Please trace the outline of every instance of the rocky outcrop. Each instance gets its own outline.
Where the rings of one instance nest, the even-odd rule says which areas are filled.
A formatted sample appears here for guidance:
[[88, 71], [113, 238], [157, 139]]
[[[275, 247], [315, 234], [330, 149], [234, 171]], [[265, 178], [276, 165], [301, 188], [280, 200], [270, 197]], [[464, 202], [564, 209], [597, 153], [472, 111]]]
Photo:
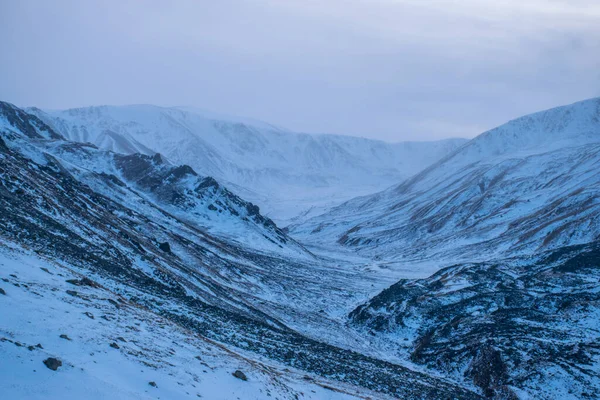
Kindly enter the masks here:
[[533, 258], [519, 258], [500, 260], [492, 263], [462, 264], [442, 269], [426, 280], [401, 280], [349, 314], [351, 325], [395, 344], [397, 351], [428, 367], [470, 382], [479, 387], [486, 396], [509, 396], [510, 387], [520, 388], [536, 396], [559, 398], [571, 396], [590, 398], [600, 396], [600, 374], [594, 366], [600, 362], [600, 335], [597, 329], [597, 319], [600, 314], [600, 241], [587, 245], [566, 247], [541, 254]]
[[57, 371], [59, 367], [63, 366], [62, 365], [62, 361], [58, 359], [52, 357], [45, 359], [43, 362], [47, 368], [53, 371]]

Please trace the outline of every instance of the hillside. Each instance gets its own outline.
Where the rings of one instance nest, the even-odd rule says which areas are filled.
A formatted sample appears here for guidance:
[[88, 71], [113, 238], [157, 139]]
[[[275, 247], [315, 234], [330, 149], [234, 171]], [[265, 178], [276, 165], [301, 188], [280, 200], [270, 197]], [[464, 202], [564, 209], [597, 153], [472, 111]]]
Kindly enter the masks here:
[[[62, 279], [42, 282], [31, 266], [39, 261], [23, 262], [22, 281], [14, 263], [3, 263], [0, 302], [15, 318], [4, 328], [2, 346], [9, 346], [11, 357], [24, 357], [12, 347], [34, 346], [32, 337], [22, 332], [23, 315], [31, 314], [26, 304], [39, 295], [50, 300], [47, 304], [37, 302], [42, 314], [56, 315], [56, 301], [62, 309], [96, 320], [95, 300], [107, 298], [108, 303], [146, 310], [149, 314], [130, 313], [126, 316], [133, 325], [154, 321], [155, 326], [147, 328], [160, 335], [165, 324], [171, 325], [174, 337], [182, 330], [191, 332], [202, 340], [213, 342], [246, 359], [279, 365], [308, 374], [333, 383], [328, 385], [335, 393], [356, 386], [387, 396], [408, 398], [459, 396], [463, 398], [480, 398], [469, 388], [421, 372], [368, 351], [366, 341], [358, 335], [321, 335], [322, 331], [337, 332], [341, 327], [337, 315], [351, 303], [357, 302], [374, 289], [368, 284], [377, 281], [354, 270], [315, 258], [245, 202], [223, 190], [214, 191], [214, 183], [198, 176], [188, 167], [174, 167], [158, 156], [119, 155], [67, 140], [38, 118], [7, 103], [1, 103], [0, 154], [0, 252], [7, 255], [12, 250], [47, 260], [60, 269], [44, 267]], [[218, 216], [213, 229], [227, 228], [227, 221], [238, 221], [244, 235], [262, 231], [261, 242], [236, 240], [203, 227], [204, 218], [201, 213], [195, 219], [193, 211], [206, 209]], [[35, 353], [38, 368], [45, 368], [41, 361], [42, 354], [69, 361], [65, 369], [71, 371], [90, 360], [49, 339], [50, 353]], [[81, 348], [88, 354], [98, 351], [97, 343], [124, 333], [121, 325], [92, 335], [75, 327], [65, 335], [89, 342]], [[94, 391], [106, 375], [103, 371], [88, 369], [93, 373], [81, 377], [89, 382], [95, 378]], [[13, 289], [9, 287], [32, 289], [33, 293], [16, 292], [28, 302], [12, 303]], [[147, 385], [139, 383], [143, 376], [135, 373], [129, 389], [137, 393]], [[63, 290], [62, 278], [67, 284], [83, 287], [65, 290], [66, 296], [56, 296], [48, 286]], [[140, 355], [123, 367], [152, 362]], [[221, 196], [221, 204], [205, 202], [214, 195]], [[271, 390], [268, 384], [258, 383], [256, 390]], [[164, 387], [174, 391], [171, 378], [162, 378], [170, 381]], [[237, 368], [238, 362], [225, 365], [226, 370]], [[72, 275], [83, 277], [73, 282], [66, 282]], [[119, 356], [102, 361], [105, 367]], [[205, 204], [214, 204], [222, 210], [212, 210]], [[183, 349], [183, 360], [172, 360], [180, 363], [189, 358]], [[72, 306], [63, 305], [64, 299], [72, 300]], [[162, 325], [152, 315], [167, 320]], [[180, 378], [189, 383], [190, 374]], [[109, 292], [120, 297], [115, 300]]]
[[503, 256], [526, 254], [567, 245], [582, 244], [597, 239], [600, 234], [600, 176], [597, 172], [600, 161], [600, 99], [592, 99], [523, 117], [482, 134], [441, 160], [408, 180], [385, 191], [351, 200], [322, 215], [291, 227], [292, 234], [306, 242], [345, 248], [366, 256], [389, 260], [415, 260], [427, 258], [443, 259], [452, 262], [460, 260], [483, 260]]

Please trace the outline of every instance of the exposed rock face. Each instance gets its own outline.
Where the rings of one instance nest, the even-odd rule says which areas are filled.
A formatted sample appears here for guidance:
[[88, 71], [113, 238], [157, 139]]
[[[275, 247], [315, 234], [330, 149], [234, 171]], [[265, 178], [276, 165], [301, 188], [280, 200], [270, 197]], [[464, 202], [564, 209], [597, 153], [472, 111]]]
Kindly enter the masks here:
[[246, 374], [239, 370], [236, 370], [232, 375], [237, 378], [241, 380], [246, 381], [248, 380]]
[[171, 253], [171, 248], [168, 242], [162, 242], [164, 243], [160, 243], [159, 246], [160, 250], [161, 250], [167, 253]]
[[185, 210], [190, 210], [195, 208], [199, 199], [208, 201], [212, 199], [208, 208], [219, 213], [226, 212], [237, 217], [252, 219], [256, 223], [276, 232], [278, 241], [285, 243], [289, 240], [283, 232], [269, 219], [261, 215], [259, 207], [243, 200], [220, 185], [217, 181], [210, 177], [198, 177], [197, 173], [188, 165], [173, 167], [164, 162], [160, 154], [149, 156], [140, 154], [124, 155], [115, 154], [115, 164], [125, 178], [146, 191], [153, 193], [159, 199], [164, 202], [175, 205]]
[[36, 116], [24, 112], [10, 103], [0, 102], [0, 117], [6, 119], [9, 126], [13, 127], [13, 131], [26, 135], [29, 139], [60, 139], [64, 140], [63, 136], [57, 133]]
[[465, 376], [470, 377], [475, 385], [480, 387], [489, 398], [496, 394], [496, 389], [503, 387], [507, 382], [508, 378], [507, 369], [502, 359], [501, 353], [490, 345], [483, 345], [478, 349], [467, 370]]
[[600, 241], [589, 245], [573, 246], [547, 252], [533, 258], [517, 258], [488, 263], [457, 265], [443, 269], [425, 280], [401, 280], [349, 314], [351, 324], [361, 330], [366, 329], [376, 336], [394, 343], [398, 352], [410, 356], [413, 361], [469, 381], [481, 388], [484, 394], [510, 396], [509, 385], [528, 390], [532, 395], [553, 398], [572, 396], [593, 398], [600, 395], [600, 372], [592, 366], [600, 364], [600, 334], [597, 329], [600, 312]]
[[62, 366], [62, 361], [58, 359], [52, 357], [45, 359], [43, 362], [49, 370], [50, 369], [57, 372], [58, 368]]

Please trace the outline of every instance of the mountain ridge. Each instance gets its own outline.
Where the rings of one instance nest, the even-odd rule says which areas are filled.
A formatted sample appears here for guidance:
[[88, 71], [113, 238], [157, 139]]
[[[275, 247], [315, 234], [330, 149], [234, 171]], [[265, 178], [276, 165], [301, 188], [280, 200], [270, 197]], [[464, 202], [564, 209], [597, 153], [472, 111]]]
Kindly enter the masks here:
[[[574, 244], [592, 240], [598, 235], [598, 175], [594, 173], [600, 154], [600, 97], [516, 119], [477, 137], [409, 179], [382, 192], [353, 199], [326, 213], [290, 227], [292, 233], [308, 242], [328, 240], [333, 247], [332, 238], [343, 246], [375, 256], [397, 252], [405, 257], [420, 257], [418, 247], [426, 248], [425, 257], [444, 256], [444, 246], [454, 249], [446, 255], [456, 257], [463, 249], [467, 258], [497, 249], [499, 245], [484, 246], [486, 240], [495, 240], [505, 248], [509, 243], [520, 246], [519, 241], [533, 243], [523, 251], [534, 251], [540, 243], [549, 244], [564, 237], [562, 244]], [[582, 242], [569, 243], [568, 234], [591, 232]], [[536, 233], [536, 225], [554, 220], [558, 222], [544, 231]], [[503, 147], [497, 144], [507, 138], [509, 144]], [[580, 211], [581, 221], [574, 220]], [[543, 234], [548, 241], [538, 239]], [[590, 209], [590, 214], [585, 215], [585, 209]], [[564, 234], [557, 233], [562, 229], [566, 229]], [[561, 212], [549, 218], [557, 210]]]
[[322, 210], [358, 194], [366, 194], [389, 186], [407, 177], [461, 145], [465, 140], [451, 139], [435, 142], [402, 142], [393, 144], [369, 139], [338, 135], [295, 133], [265, 124], [253, 125], [243, 122], [211, 119], [180, 109], [145, 105], [141, 106], [102, 106], [47, 112], [37, 109], [31, 111], [67, 138], [77, 141], [89, 141], [103, 148], [123, 153], [138, 152], [149, 155], [149, 150], [161, 153], [174, 162], [189, 165], [204, 175], [210, 175], [236, 190], [240, 195], [261, 206], [266, 215], [281, 223], [304, 213], [312, 207]]

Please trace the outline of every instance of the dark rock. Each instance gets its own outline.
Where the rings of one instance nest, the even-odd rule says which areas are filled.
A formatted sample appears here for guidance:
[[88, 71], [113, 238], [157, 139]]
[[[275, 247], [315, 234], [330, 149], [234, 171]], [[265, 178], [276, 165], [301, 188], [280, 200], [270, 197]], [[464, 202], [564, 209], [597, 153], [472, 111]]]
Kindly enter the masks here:
[[116, 308], [120, 308], [120, 306], [117, 301], [116, 301], [112, 299], [107, 299], [109, 303], [110, 303], [116, 307]]
[[1, 287], [0, 289], [0, 294], [5, 295], [6, 295], [6, 293]]
[[488, 345], [486, 345], [478, 351], [476, 355], [473, 359], [465, 375], [471, 377], [474, 384], [480, 387], [492, 396], [495, 394], [494, 388], [502, 386], [505, 382], [507, 378], [507, 370], [499, 351]]
[[164, 242], [159, 244], [159, 248], [163, 251], [167, 253], [171, 253], [171, 249], [169, 244], [168, 242]]
[[190, 166], [186, 165], [181, 165], [171, 170], [170, 175], [177, 179], [181, 179], [187, 175], [198, 176], [198, 175]]
[[9, 123], [11, 125], [26, 136], [33, 139], [40, 139], [47, 138], [64, 140], [63, 136], [57, 133], [36, 116], [28, 113], [9, 103], [4, 102], [0, 102], [0, 112]]
[[151, 380], [148, 384], [151, 386], [156, 388], [157, 386], [156, 382], [152, 381]]
[[71, 341], [72, 339], [68, 337], [69, 336], [65, 334], [61, 334], [59, 337], [63, 339]]
[[46, 366], [48, 368], [54, 371], [55, 371], [60, 367], [62, 366], [62, 361], [52, 357], [50, 357], [43, 361], [43, 362]]
[[121, 348], [120, 347], [117, 343], [114, 342], [110, 344], [110, 347], [117, 349]]
[[246, 375], [241, 371], [240, 370], [236, 370], [232, 375], [235, 377], [244, 381], [246, 381], [248, 380]]
[[76, 297], [80, 296], [79, 295], [77, 291], [70, 290], [67, 290], [66, 293], [72, 296]]
[[214, 178], [210, 177], [207, 177], [203, 179], [203, 181], [196, 187], [196, 191], [201, 191], [199, 190], [211, 188], [215, 189], [219, 188], [219, 184], [218, 183]]
[[40, 267], [41, 270], [51, 275], [53, 275], [48, 269], [44, 267]]
[[151, 158], [154, 163], [159, 164], [159, 165], [163, 163], [163, 159], [160, 153], [155, 153]]
[[84, 312], [84, 316], [85, 315], [91, 319], [95, 319], [93, 314], [90, 312]]
[[88, 286], [96, 288], [100, 287], [97, 283], [86, 277], [83, 278], [78, 280], [79, 279], [72, 279], [66, 280], [66, 282], [77, 286]]
[[258, 206], [251, 203], [247, 203], [246, 208], [248, 215], [253, 216], [258, 215], [260, 214], [260, 210]]

